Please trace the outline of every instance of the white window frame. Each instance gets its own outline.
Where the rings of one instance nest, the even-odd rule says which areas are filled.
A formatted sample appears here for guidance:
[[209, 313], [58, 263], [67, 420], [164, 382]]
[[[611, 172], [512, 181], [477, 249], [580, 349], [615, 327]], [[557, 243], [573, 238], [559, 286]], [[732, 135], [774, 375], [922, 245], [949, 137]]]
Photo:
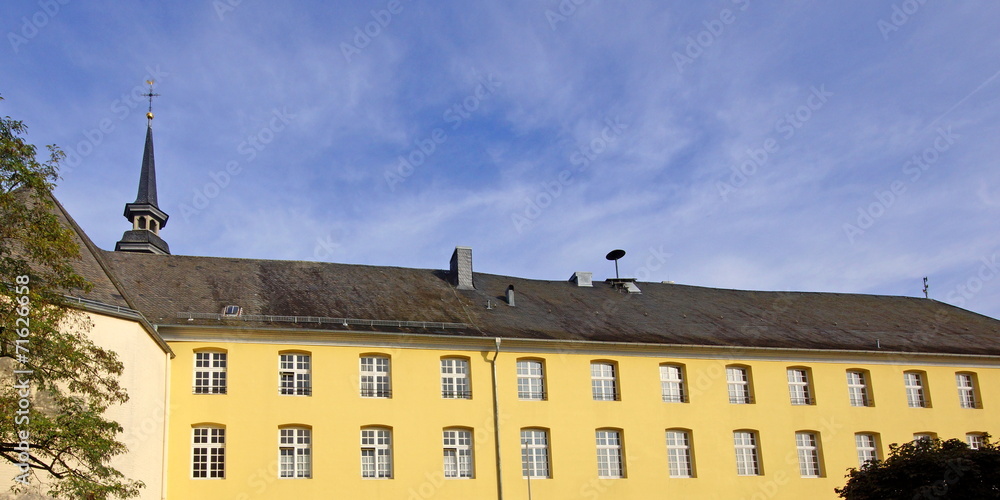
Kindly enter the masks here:
[[391, 398], [391, 361], [388, 356], [376, 355], [363, 355], [359, 361], [359, 371], [360, 375], [359, 388], [361, 397], [370, 398]]
[[674, 403], [684, 403], [688, 402], [688, 397], [685, 385], [684, 366], [679, 364], [661, 364], [659, 368], [660, 372], [661, 390], [663, 402]]
[[924, 440], [932, 440], [936, 438], [936, 433], [922, 432], [924, 433], [913, 433], [913, 441]]
[[743, 430], [745, 431], [733, 431], [736, 461], [737, 471], [738, 476], [757, 476], [761, 475], [761, 468], [757, 436], [756, 431]]
[[282, 479], [301, 478], [310, 478], [312, 461], [311, 446], [311, 429], [303, 427], [281, 427], [279, 431], [279, 472], [278, 477]]
[[531, 400], [540, 401], [546, 399], [545, 386], [545, 370], [543, 361], [531, 359], [518, 360], [516, 365], [517, 379], [518, 399], [523, 400]]
[[391, 479], [393, 475], [392, 452], [392, 429], [381, 427], [367, 427], [361, 429], [361, 474], [363, 479]]
[[795, 438], [800, 474], [801, 478], [817, 478], [822, 476], [819, 452], [819, 438], [818, 434], [811, 432], [795, 432]]
[[913, 408], [925, 408], [929, 407], [926, 393], [925, 380], [925, 375], [921, 372], [909, 371], [904, 373], [904, 384], [906, 391], [908, 407]]
[[523, 478], [541, 479], [550, 478], [549, 451], [549, 438], [547, 429], [535, 428], [523, 428], [520, 434], [521, 441], [522, 473]]
[[868, 462], [879, 459], [878, 452], [878, 439], [874, 433], [857, 433], [855, 436], [855, 441], [858, 459], [860, 467]]
[[748, 367], [740, 366], [727, 366], [726, 370], [727, 384], [730, 404], [753, 404], [750, 382], [750, 373]]
[[279, 394], [284, 395], [300, 395], [307, 396], [311, 395], [311, 355], [308, 353], [288, 352], [290, 353], [279, 353]]
[[615, 363], [606, 361], [596, 361], [591, 363], [592, 394], [595, 401], [619, 401], [619, 395], [617, 385], [617, 368]]
[[815, 403], [812, 394], [812, 390], [810, 382], [810, 374], [808, 369], [804, 368], [789, 368], [787, 371], [787, 377], [790, 399], [792, 405], [811, 405]]
[[194, 351], [194, 380], [193, 393], [198, 394], [227, 394], [227, 378], [228, 356], [227, 351], [208, 350]]
[[975, 375], [967, 372], [956, 373], [956, 384], [961, 408], [972, 409], [980, 408], [975, 388]]
[[671, 429], [666, 431], [666, 443], [668, 458], [668, 465], [669, 477], [674, 478], [689, 478], [693, 477], [693, 465], [692, 461], [690, 431], [679, 429]]
[[625, 477], [622, 442], [622, 434], [620, 430], [612, 429], [599, 429], [595, 431], [598, 471], [598, 477], [604, 479], [619, 479]]
[[868, 380], [868, 376], [865, 371], [857, 370], [848, 370], [846, 373], [847, 381], [847, 385], [849, 393], [849, 402], [851, 406], [858, 407], [865, 407], [872, 406], [872, 401], [869, 393]]
[[469, 375], [470, 365], [469, 360], [465, 358], [449, 357], [445, 357], [440, 359], [441, 389], [442, 397], [446, 399], [471, 399], [472, 395]]
[[470, 430], [458, 428], [448, 428], [443, 430], [443, 455], [444, 477], [450, 479], [470, 479], [474, 477], [473, 434]]
[[966, 433], [966, 441], [970, 449], [978, 450], [978, 449], [982, 448], [985, 443], [986, 445], [986, 439], [984, 433], [973, 432], [975, 433]]
[[225, 479], [226, 462], [225, 457], [225, 428], [220, 426], [200, 426], [192, 428], [192, 465], [191, 470], [193, 479]]

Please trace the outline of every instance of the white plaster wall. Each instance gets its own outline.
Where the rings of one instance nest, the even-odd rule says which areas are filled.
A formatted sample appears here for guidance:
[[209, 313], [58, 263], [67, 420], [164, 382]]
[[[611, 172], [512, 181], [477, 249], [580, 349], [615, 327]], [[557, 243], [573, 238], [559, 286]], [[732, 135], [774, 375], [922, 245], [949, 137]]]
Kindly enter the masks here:
[[[93, 325], [89, 335], [97, 345], [115, 352], [125, 367], [119, 382], [129, 395], [129, 402], [108, 409], [106, 417], [117, 422], [125, 429], [119, 438], [128, 448], [128, 453], [115, 458], [111, 463], [128, 478], [142, 481], [146, 486], [140, 490], [139, 500], [161, 500], [163, 493], [165, 413], [168, 356], [136, 321], [88, 313]], [[34, 483], [27, 494], [13, 495], [9, 491], [16, 468], [5, 463], [0, 465], [0, 499], [32, 500], [50, 498], [41, 494], [48, 489], [43, 485]]]

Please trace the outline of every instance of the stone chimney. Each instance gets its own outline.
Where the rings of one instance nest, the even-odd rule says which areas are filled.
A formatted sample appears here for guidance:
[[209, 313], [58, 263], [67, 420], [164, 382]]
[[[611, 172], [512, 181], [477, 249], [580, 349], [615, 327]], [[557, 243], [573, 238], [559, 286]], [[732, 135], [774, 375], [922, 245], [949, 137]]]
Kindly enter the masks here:
[[473, 281], [472, 252], [471, 247], [467, 247], [457, 246], [451, 258], [450, 267], [450, 275], [451, 283], [461, 290], [471, 290], [475, 289]]

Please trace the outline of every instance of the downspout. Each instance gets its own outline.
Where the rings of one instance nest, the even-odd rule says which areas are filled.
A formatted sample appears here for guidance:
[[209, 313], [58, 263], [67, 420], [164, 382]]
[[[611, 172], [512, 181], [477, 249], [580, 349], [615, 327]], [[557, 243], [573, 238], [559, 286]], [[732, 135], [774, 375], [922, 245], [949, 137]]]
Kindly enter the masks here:
[[161, 490], [161, 499], [165, 500], [167, 496], [168, 479], [169, 439], [170, 416], [169, 411], [171, 398], [170, 397], [171, 365], [171, 353], [169, 352], [164, 354], [166, 358], [163, 409], [163, 420], [162, 455]]
[[501, 461], [500, 440], [500, 423], [499, 398], [497, 386], [497, 368], [496, 363], [500, 352], [501, 338], [497, 337], [495, 341], [496, 350], [493, 359], [491, 360], [492, 368], [493, 409], [494, 417], [495, 458], [496, 462], [497, 488], [498, 496], [498, 500], [503, 500], [503, 478]]

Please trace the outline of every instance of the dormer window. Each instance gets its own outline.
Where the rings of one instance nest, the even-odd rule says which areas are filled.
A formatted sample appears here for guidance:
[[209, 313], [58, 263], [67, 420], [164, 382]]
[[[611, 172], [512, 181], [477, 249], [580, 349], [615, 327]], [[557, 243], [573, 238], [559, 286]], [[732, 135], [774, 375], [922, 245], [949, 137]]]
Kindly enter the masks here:
[[223, 316], [239, 316], [242, 310], [240, 306], [236, 305], [228, 305], [224, 307]]

